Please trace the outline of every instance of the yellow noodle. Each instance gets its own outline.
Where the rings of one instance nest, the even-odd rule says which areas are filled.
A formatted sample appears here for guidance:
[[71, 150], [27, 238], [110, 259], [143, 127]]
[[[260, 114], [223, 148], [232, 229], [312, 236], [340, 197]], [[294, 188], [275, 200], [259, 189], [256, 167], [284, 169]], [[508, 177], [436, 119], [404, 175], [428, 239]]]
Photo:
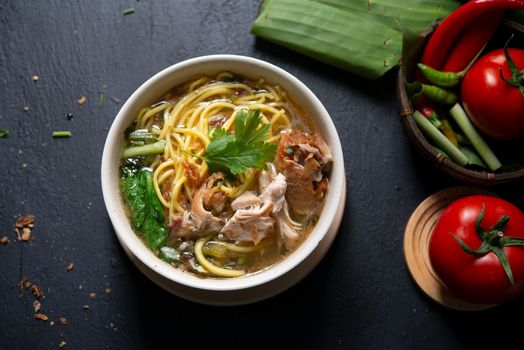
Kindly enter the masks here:
[[203, 245], [210, 239], [208, 238], [201, 238], [196, 242], [195, 247], [195, 256], [200, 264], [208, 271], [213, 274], [218, 276], [225, 277], [238, 277], [246, 274], [246, 270], [238, 270], [228, 269], [222, 268], [213, 264], [205, 258], [202, 252]]

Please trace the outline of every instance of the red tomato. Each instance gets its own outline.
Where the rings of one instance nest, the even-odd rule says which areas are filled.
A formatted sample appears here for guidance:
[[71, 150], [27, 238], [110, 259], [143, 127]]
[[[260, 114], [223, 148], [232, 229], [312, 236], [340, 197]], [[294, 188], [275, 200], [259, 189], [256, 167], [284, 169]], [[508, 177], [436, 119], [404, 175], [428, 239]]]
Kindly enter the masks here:
[[429, 255], [432, 266], [439, 277], [454, 295], [466, 301], [482, 304], [497, 304], [515, 297], [524, 292], [524, 246], [506, 246], [501, 248], [507, 258], [514, 281], [512, 284], [497, 255], [492, 251], [477, 255], [466, 252], [461, 246], [455, 237], [474, 250], [478, 249], [483, 241], [479, 237], [475, 227], [475, 222], [481, 213], [484, 202], [485, 207], [484, 214], [480, 227], [491, 235], [493, 246], [500, 245], [505, 241], [492, 236], [498, 233], [491, 229], [503, 215], [507, 215], [510, 219], [501, 231], [506, 240], [510, 237], [519, 238], [524, 238], [524, 213], [512, 204], [502, 199], [483, 195], [463, 197], [449, 205], [442, 213], [432, 233], [429, 245]]
[[[474, 124], [485, 134], [496, 139], [505, 140], [513, 139], [524, 136], [524, 97], [518, 88], [501, 79], [500, 74], [500, 68], [505, 78], [513, 78], [506, 60], [503, 49], [497, 49], [484, 55], [472, 66], [463, 79], [461, 90], [461, 96], [464, 107]], [[520, 71], [524, 68], [524, 49], [508, 48], [510, 57]]]

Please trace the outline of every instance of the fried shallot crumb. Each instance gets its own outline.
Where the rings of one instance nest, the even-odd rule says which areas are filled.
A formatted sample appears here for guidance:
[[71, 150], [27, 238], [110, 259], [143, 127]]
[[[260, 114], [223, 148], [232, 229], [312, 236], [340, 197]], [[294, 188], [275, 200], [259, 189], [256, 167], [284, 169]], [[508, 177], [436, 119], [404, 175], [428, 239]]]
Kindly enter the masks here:
[[36, 313], [34, 316], [35, 319], [38, 319], [44, 321], [44, 322], [48, 320], [48, 316], [47, 316], [44, 314], [40, 313]]

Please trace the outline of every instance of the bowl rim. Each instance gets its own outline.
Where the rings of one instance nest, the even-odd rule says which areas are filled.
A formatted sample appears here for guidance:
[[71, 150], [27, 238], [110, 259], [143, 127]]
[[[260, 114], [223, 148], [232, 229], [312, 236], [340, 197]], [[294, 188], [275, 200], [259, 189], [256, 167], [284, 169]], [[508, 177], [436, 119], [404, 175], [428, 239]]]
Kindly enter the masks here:
[[[125, 102], [114, 119], [106, 139], [102, 156], [101, 169], [101, 183], [105, 205], [119, 242], [129, 249], [133, 255], [148, 267], [169, 280], [193, 288], [212, 291], [230, 291], [252, 288], [273, 280], [291, 271], [311, 254], [323, 239], [332, 224], [340, 225], [340, 222], [334, 223], [337, 208], [344, 205], [345, 193], [345, 169], [341, 143], [335, 126], [326, 109], [312, 91], [297, 78], [285, 70], [265, 61], [247, 56], [226, 54], [218, 54], [191, 58], [168, 67], [155, 74], [138, 87]], [[129, 115], [131, 109], [136, 108], [137, 100], [148, 91], [177, 74], [186, 70], [218, 63], [226, 65], [226, 67], [215, 71], [226, 70], [235, 71], [235, 66], [239, 65], [252, 68], [258, 76], [270, 75], [278, 78], [278, 83], [284, 83], [291, 86], [315, 107], [316, 113], [310, 116], [317, 125], [323, 124], [323, 135], [330, 147], [333, 155], [333, 164], [330, 177], [330, 187], [319, 220], [307, 239], [286, 258], [267, 268], [255, 273], [231, 279], [209, 278], [201, 278], [189, 273], [180, 271], [157, 257], [145, 245], [132, 230], [128, 218], [123, 214], [123, 204], [118, 186], [118, 162], [113, 163], [115, 154], [121, 153], [121, 145], [117, 145], [118, 136], [129, 124], [132, 119]]]

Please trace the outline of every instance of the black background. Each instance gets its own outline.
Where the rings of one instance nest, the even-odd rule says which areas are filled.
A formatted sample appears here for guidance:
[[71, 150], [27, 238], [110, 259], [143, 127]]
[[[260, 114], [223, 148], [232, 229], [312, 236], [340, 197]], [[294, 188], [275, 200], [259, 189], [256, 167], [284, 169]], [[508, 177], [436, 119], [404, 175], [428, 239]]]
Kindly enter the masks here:
[[[367, 81], [251, 36], [249, 31], [259, 5], [258, 1], [148, 0], [33, 1], [0, 0], [0, 127], [10, 130], [10, 138], [0, 140], [0, 236], [8, 236], [12, 243], [0, 247], [0, 349], [56, 349], [62, 340], [66, 349], [97, 349], [194, 348], [423, 349], [515, 348], [522, 348], [523, 300], [517, 300], [484, 312], [466, 313], [450, 311], [432, 303], [414, 285], [405, 266], [402, 249], [403, 230], [411, 213], [424, 198], [441, 189], [461, 184], [440, 173], [419, 157], [404, 134], [399, 120], [393, 72], [376, 81]], [[301, 79], [322, 101], [336, 124], [343, 146], [348, 184], [348, 197], [343, 222], [333, 246], [318, 267], [298, 285], [269, 300], [241, 307], [212, 307], [191, 303], [169, 294], [152, 283], [134, 267], [117, 242], [103, 202], [100, 184], [100, 163], [105, 138], [114, 117], [125, 100], [143, 81], [167, 66], [189, 58], [214, 53], [240, 54], [263, 59], [284, 69]], [[42, 310], [56, 325], [33, 319], [32, 295], [27, 291], [21, 299], [16, 285], [23, 274], [41, 287], [45, 293]], [[26, 214], [35, 215], [34, 243], [17, 243], [12, 229], [17, 217]], [[524, 207], [522, 183], [490, 190]], [[53, 130], [72, 130], [70, 139], [52, 139]], [[125, 17], [121, 12], [132, 5], [136, 13]], [[85, 95], [89, 102], [81, 106], [75, 101]], [[68, 326], [57, 324], [60, 316], [68, 318]], [[67, 263], [74, 262], [74, 271], [66, 272]], [[98, 105], [101, 93], [106, 98], [102, 106]], [[96, 292], [96, 300], [89, 299], [90, 292]]]

